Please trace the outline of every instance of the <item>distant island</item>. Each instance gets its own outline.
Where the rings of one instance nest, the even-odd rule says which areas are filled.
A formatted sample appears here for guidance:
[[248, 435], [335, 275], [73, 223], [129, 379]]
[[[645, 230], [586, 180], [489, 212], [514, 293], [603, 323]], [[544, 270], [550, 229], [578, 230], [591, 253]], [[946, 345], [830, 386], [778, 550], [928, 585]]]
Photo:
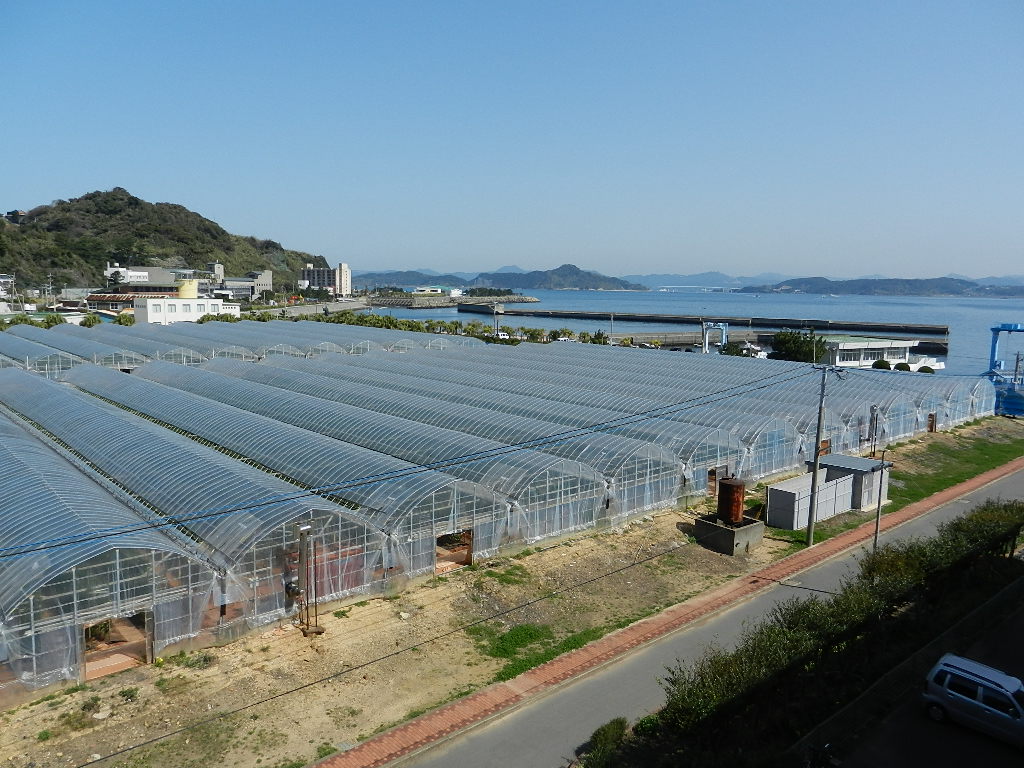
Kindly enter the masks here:
[[439, 275], [416, 271], [374, 272], [353, 274], [353, 286], [372, 288], [385, 285], [400, 287], [442, 284], [448, 287], [489, 287], [522, 290], [540, 289], [545, 290], [619, 290], [648, 291], [647, 286], [585, 270], [571, 264], [565, 264], [554, 269], [525, 272], [513, 272], [509, 271], [482, 273], [470, 279], [451, 274]]
[[789, 279], [775, 284], [745, 286], [736, 291], [743, 293], [774, 293], [791, 294], [798, 293], [828, 295], [909, 296], [1024, 297], [1024, 285], [985, 285], [966, 279], [949, 277], [917, 279], [879, 278], [866, 279], [832, 280], [822, 277], [803, 278]]

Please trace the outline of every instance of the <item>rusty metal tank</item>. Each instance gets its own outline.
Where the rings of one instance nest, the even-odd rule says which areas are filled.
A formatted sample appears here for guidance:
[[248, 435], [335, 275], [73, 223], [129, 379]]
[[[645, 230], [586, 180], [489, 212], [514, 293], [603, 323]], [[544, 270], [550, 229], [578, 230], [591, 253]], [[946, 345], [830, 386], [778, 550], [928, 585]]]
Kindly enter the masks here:
[[743, 519], [745, 492], [745, 484], [740, 480], [733, 478], [727, 478], [719, 481], [718, 488], [717, 515], [723, 523], [737, 525], [743, 523]]

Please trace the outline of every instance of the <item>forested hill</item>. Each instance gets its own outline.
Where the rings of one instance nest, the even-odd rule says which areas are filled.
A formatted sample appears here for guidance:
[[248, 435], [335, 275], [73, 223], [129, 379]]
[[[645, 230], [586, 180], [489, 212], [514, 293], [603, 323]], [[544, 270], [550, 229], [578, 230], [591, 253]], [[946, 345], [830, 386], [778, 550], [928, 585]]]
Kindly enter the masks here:
[[829, 295], [926, 296], [1024, 296], [1024, 286], [984, 286], [969, 280], [948, 277], [921, 279], [869, 279], [831, 280], [821, 277], [791, 279], [772, 285], [748, 286], [738, 290], [747, 293], [800, 293]]
[[324, 258], [285, 249], [277, 242], [230, 234], [218, 224], [177, 204], [145, 202], [119, 187], [109, 191], [88, 193], [82, 197], [33, 208], [16, 225], [0, 218], [0, 272], [16, 274], [19, 287], [28, 288], [44, 284], [50, 273], [54, 285], [97, 286], [104, 283], [102, 272], [107, 261], [136, 266], [161, 266], [167, 268], [205, 268], [209, 262], [221, 261], [227, 275], [243, 275], [249, 271], [268, 268], [274, 270], [274, 283], [293, 282], [306, 262], [327, 266]]

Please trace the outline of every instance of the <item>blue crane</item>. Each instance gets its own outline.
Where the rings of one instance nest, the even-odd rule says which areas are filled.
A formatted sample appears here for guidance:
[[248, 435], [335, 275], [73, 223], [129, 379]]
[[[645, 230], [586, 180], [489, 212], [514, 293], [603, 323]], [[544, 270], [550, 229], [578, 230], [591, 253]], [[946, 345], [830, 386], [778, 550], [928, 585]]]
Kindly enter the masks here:
[[1001, 334], [1024, 333], [1024, 324], [1013, 324], [1005, 323], [991, 327], [992, 339], [989, 364], [989, 369], [986, 374], [994, 383], [996, 390], [996, 414], [1015, 417], [1024, 415], [1024, 394], [1021, 390], [1021, 356], [1018, 352], [1016, 362], [1012, 375], [1005, 372], [1005, 362], [998, 357], [998, 351]]

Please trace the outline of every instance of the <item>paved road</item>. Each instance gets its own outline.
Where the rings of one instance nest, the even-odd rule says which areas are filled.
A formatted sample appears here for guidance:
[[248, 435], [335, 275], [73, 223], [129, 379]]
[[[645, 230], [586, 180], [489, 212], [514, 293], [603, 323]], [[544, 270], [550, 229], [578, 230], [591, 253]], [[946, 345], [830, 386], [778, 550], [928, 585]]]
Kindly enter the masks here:
[[[887, 766], [927, 766], [931, 768], [966, 768], [976, 766], [988, 768], [1020, 768], [1024, 763], [1024, 754], [1013, 747], [978, 732], [952, 724], [936, 724], [925, 717], [918, 689], [908, 692], [880, 724], [862, 738], [856, 751], [843, 756], [843, 768], [881, 768]], [[1024, 679], [1024, 655], [1021, 651], [1021, 639], [1024, 635], [1024, 606], [1021, 606], [984, 638], [963, 651], [963, 655], [983, 662]]]
[[[552, 690], [550, 694], [493, 721], [400, 763], [417, 768], [450, 768], [457, 765], [478, 768], [556, 768], [566, 765], [598, 726], [619, 715], [634, 719], [660, 708], [665, 698], [657, 680], [679, 659], [695, 658], [712, 642], [727, 647], [733, 646], [745, 623], [756, 621], [778, 602], [796, 595], [826, 594], [837, 589], [845, 575], [850, 574], [863, 547], [833, 559], [778, 584], [747, 601], [665, 637], [581, 679]], [[882, 535], [881, 543], [895, 539], [931, 535], [938, 523], [952, 518], [989, 498], [1024, 498], [1024, 470], [1013, 474], [947, 504]]]

